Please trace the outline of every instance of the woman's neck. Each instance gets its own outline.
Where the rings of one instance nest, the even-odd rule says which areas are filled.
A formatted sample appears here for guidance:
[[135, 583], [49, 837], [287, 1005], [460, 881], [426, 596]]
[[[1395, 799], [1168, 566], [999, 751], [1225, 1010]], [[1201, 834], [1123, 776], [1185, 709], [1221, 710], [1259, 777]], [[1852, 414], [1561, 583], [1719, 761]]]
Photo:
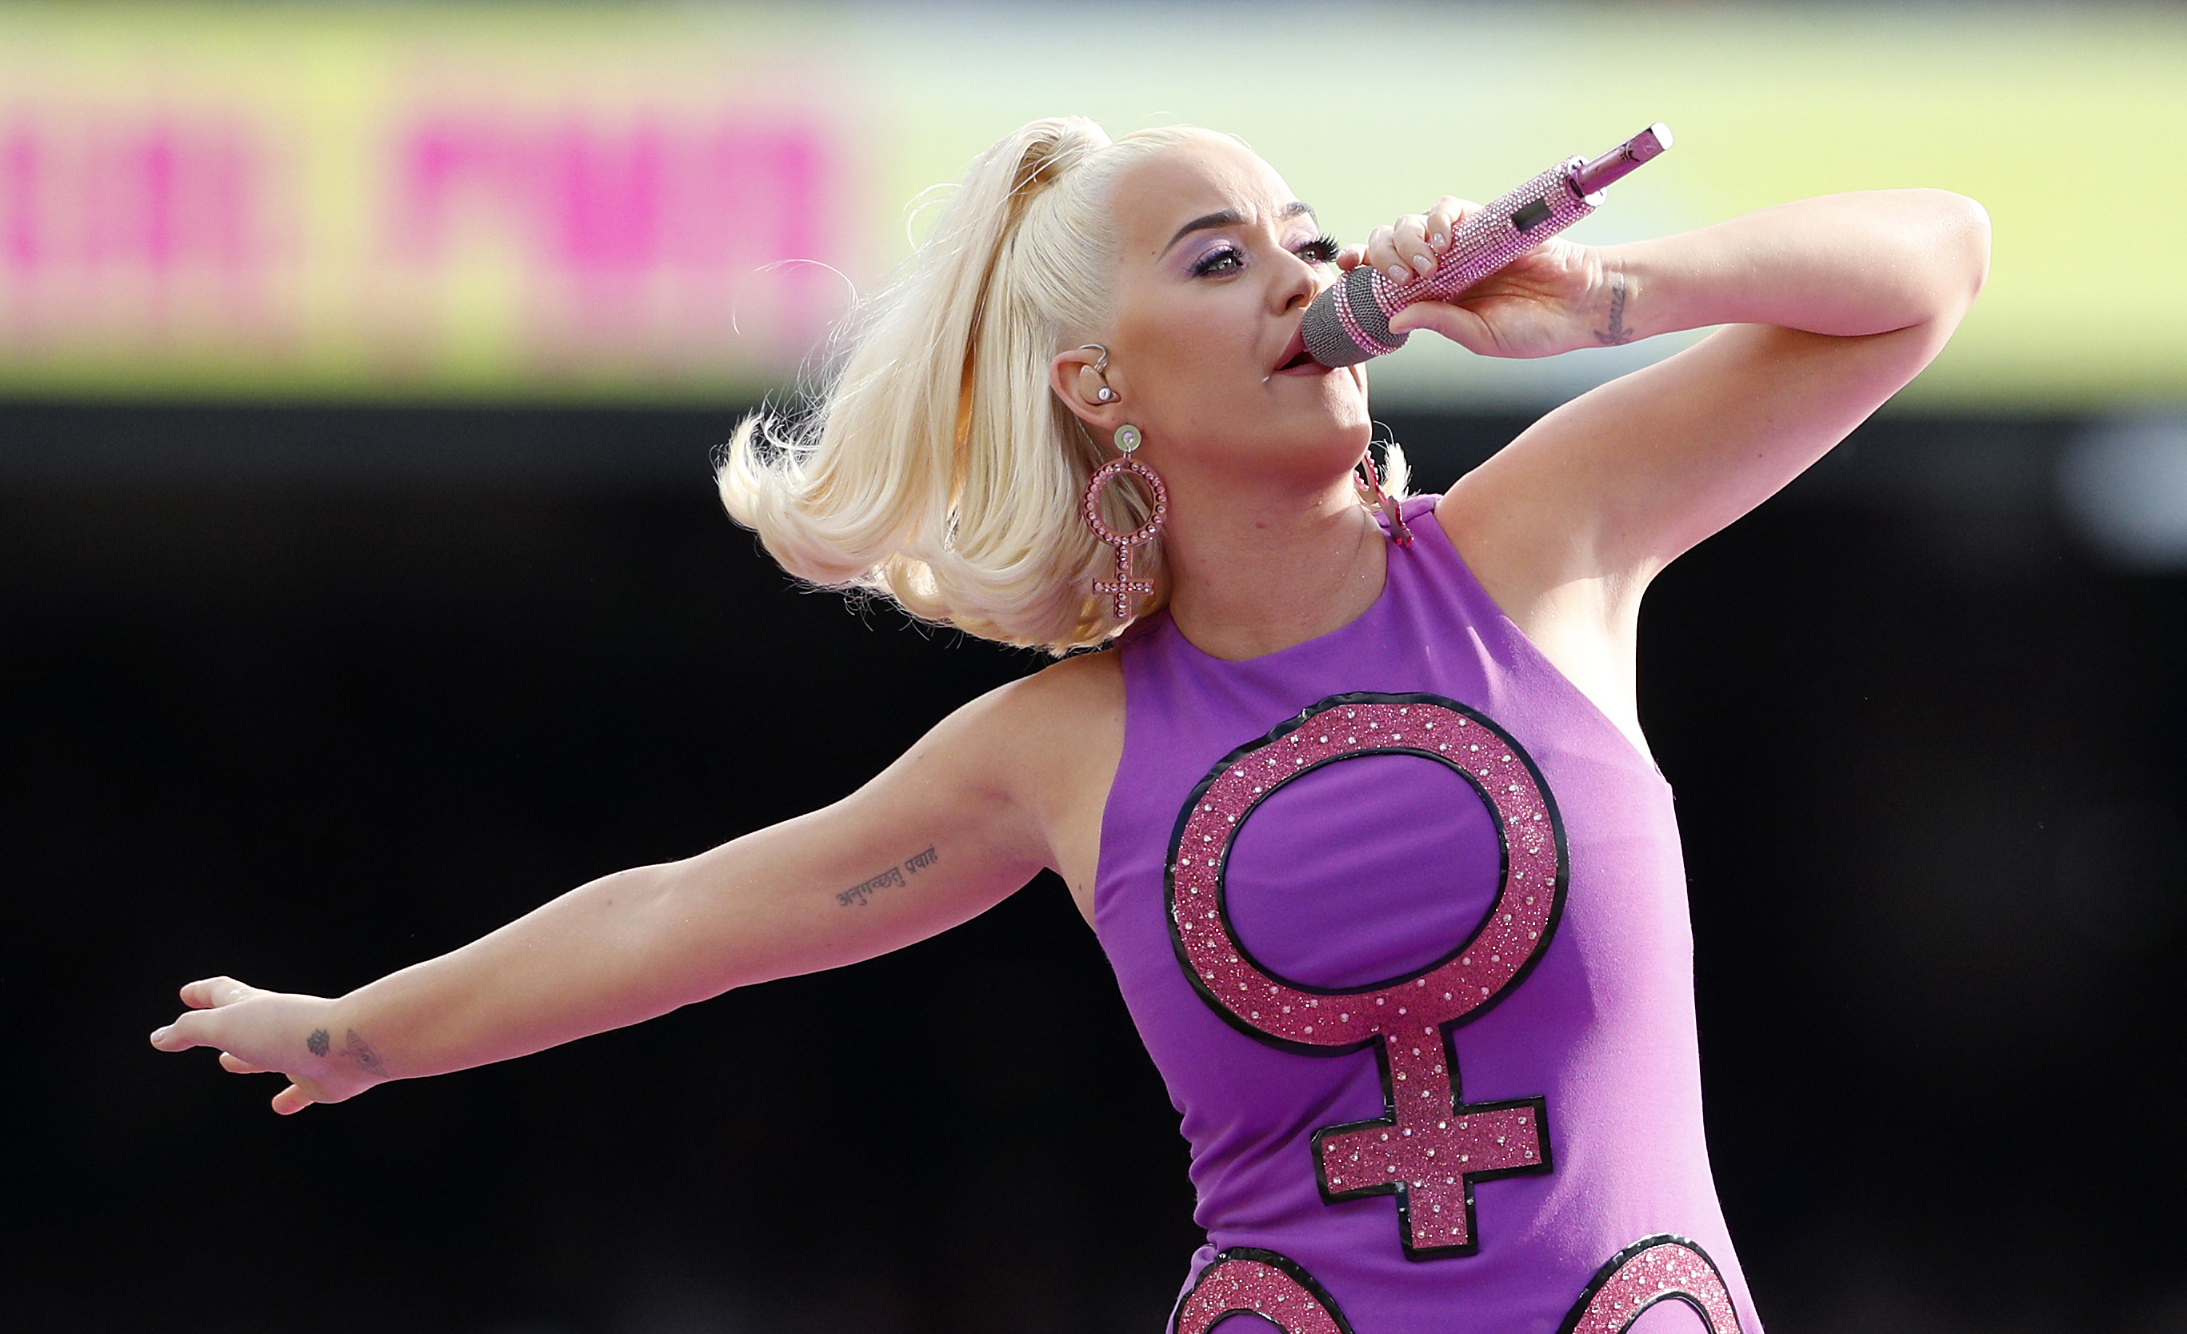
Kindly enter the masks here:
[[1172, 580], [1169, 611], [1180, 632], [1200, 650], [1223, 660], [1239, 661], [1282, 650], [1345, 626], [1366, 612], [1380, 596], [1386, 575], [1386, 540], [1378, 524], [1357, 501], [1348, 480], [1319, 497], [1262, 500], [1218, 505], [1174, 504], [1164, 545]]

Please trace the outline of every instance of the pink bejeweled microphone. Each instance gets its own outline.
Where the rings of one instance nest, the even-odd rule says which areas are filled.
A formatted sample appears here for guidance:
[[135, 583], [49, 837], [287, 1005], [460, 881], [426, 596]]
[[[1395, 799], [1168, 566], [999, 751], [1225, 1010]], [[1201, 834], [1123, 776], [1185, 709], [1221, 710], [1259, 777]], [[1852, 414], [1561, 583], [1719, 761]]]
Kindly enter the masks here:
[[1433, 274], [1398, 282], [1366, 263], [1353, 268], [1309, 305], [1301, 330], [1306, 351], [1316, 362], [1329, 367], [1347, 366], [1397, 350], [1410, 336], [1389, 329], [1390, 316], [1417, 300], [1450, 299], [1595, 210], [1605, 188], [1673, 146], [1669, 127], [1658, 123], [1592, 161], [1574, 156], [1469, 216], [1457, 230]]

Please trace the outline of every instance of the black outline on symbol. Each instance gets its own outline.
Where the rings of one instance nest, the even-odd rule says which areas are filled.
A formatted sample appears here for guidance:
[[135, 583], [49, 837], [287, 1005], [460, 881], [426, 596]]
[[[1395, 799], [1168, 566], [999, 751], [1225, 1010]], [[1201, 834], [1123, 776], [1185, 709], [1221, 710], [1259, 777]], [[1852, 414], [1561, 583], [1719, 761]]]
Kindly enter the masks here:
[[[1573, 1334], [1597, 1295], [1631, 1259], [1643, 1252], [1662, 1245], [1674, 1245], [1690, 1251], [1699, 1257], [1729, 1294], [1729, 1288], [1713, 1258], [1695, 1241], [1675, 1234], [1661, 1233], [1645, 1237], [1624, 1248], [1597, 1269], [1559, 1326], [1557, 1334]], [[1632, 1311], [1618, 1328], [1622, 1334], [1646, 1311], [1666, 1300], [1681, 1300], [1697, 1312], [1710, 1334], [1739, 1334], [1739, 1329], [1719, 1330], [1695, 1295], [1679, 1288], [1663, 1291]]]
[[[1232, 1261], [1255, 1261], [1277, 1269], [1296, 1282], [1332, 1317], [1342, 1334], [1354, 1334], [1353, 1327], [1334, 1298], [1313, 1275], [1297, 1262], [1278, 1252], [1256, 1247], [1239, 1246], [1223, 1249], [1197, 1276], [1192, 1286], [1176, 1302], [1168, 1326], [1169, 1334], [1177, 1334], [1184, 1310], [1192, 1297], [1217, 1269]], [[1219, 1312], [1208, 1323], [1209, 1329], [1235, 1314], [1255, 1315], [1271, 1321], [1290, 1334], [1289, 1328], [1263, 1312], [1247, 1307], [1232, 1307]]]
[[[1245, 962], [1278, 984], [1317, 996], [1352, 996], [1384, 992], [1434, 972], [1469, 949], [1488, 926], [1510, 883], [1510, 834], [1497, 803], [1473, 774], [1445, 754], [1425, 746], [1398, 745], [1365, 747], [1277, 775], [1239, 817], [1223, 845], [1216, 869], [1216, 908], [1225, 937]], [[1453, 949], [1414, 971], [1359, 987], [1327, 988], [1293, 981], [1263, 964], [1243, 945], [1230, 919], [1227, 901], [1227, 864], [1238, 834], [1259, 806], [1292, 781], [1324, 766], [1373, 755], [1412, 755], [1435, 761], [1459, 774], [1485, 804], [1496, 828], [1500, 860], [1497, 893], [1482, 921]], [[1407, 1185], [1401, 1182], [1330, 1193], [1320, 1149], [1324, 1135], [1398, 1124], [1396, 1096], [1384, 1042], [1388, 1030], [1344, 1046], [1305, 1044], [1270, 1035], [1233, 1010], [1202, 977], [1186, 947], [1177, 914], [1176, 870], [1188, 824], [1202, 799], [1225, 772], [1330, 711], [1348, 705], [1428, 705], [1456, 713], [1503, 743], [1527, 770], [1542, 798], [1555, 848], [1555, 874], [1551, 903], [1536, 947], [1502, 987], [1483, 1004], [1438, 1025], [1455, 1115], [1464, 1104], [1454, 1030], [1487, 1014], [1521, 986], [1548, 951], [1563, 915], [1571, 869], [1566, 833], [1552, 789], [1530, 754], [1513, 736], [1486, 715], [1458, 701], [1428, 693], [1349, 692], [1326, 697], [1258, 738], [1238, 747], [1213, 766], [1187, 797], [1177, 817], [1164, 866], [1165, 916], [1174, 954], [1193, 989], [1229, 1026], [1266, 1045], [1302, 1055], [1327, 1058], [1373, 1048], [1385, 1099], [1385, 1118], [1317, 1129], [1313, 1141], [1313, 1166], [1319, 1192], [1328, 1203], [1387, 1194], [1397, 1196], [1401, 1245], [1408, 1259], [1418, 1261], [1474, 1255], [1480, 1246], [1473, 1192], [1474, 1181], [1553, 1171], [1553, 1152], [1544, 1096], [1483, 1105], [1471, 1110], [1491, 1111], [1533, 1106], [1542, 1154], [1539, 1163], [1462, 1176], [1468, 1240], [1465, 1245], [1414, 1247]]]
[[[1207, 985], [1190, 958], [1178, 927], [1175, 873], [1185, 831], [1195, 807], [1225, 771], [1334, 708], [1365, 704], [1429, 705], [1456, 712], [1506, 745], [1526, 768], [1542, 796], [1556, 850], [1556, 878], [1540, 944], [1492, 998], [1450, 1023], [1459, 1027], [1486, 1015], [1523, 984], [1548, 950], [1564, 912], [1570, 872], [1566, 833], [1553, 793], [1533, 758], [1507, 731], [1485, 715], [1457, 701], [1428, 693], [1353, 692], [1326, 697], [1261, 737], [1237, 747], [1209, 770], [1184, 801], [1173, 829], [1164, 868], [1165, 914], [1173, 951], [1195, 991], [1232, 1027], [1278, 1049], [1316, 1056], [1340, 1055], [1372, 1044], [1372, 1038], [1343, 1046], [1297, 1043], [1268, 1034], [1237, 1014]], [[1509, 836], [1494, 798], [1482, 790], [1474, 776], [1443, 753], [1422, 746], [1396, 745], [1361, 748], [1302, 768], [1280, 773], [1239, 817], [1216, 870], [1217, 907], [1226, 938], [1254, 968], [1285, 987], [1320, 996], [1373, 995], [1433, 973], [1470, 948], [1489, 924], [1488, 915], [1455, 947], [1423, 966], [1399, 976], [1356, 987], [1330, 988], [1295, 981], [1262, 964], [1239, 940], [1228, 915], [1226, 866], [1237, 835], [1259, 806], [1292, 781], [1328, 765], [1375, 755], [1411, 755], [1439, 762], [1460, 775], [1484, 802], [1496, 826], [1500, 858], [1497, 901], [1508, 886], [1510, 870]]]
[[1446, 1028], [1443, 1034], [1446, 1068], [1451, 1074], [1453, 1117], [1532, 1107], [1542, 1155], [1537, 1163], [1472, 1172], [1459, 1171], [1468, 1241], [1462, 1244], [1415, 1246], [1408, 1183], [1401, 1180], [1332, 1193], [1327, 1181], [1323, 1144], [1325, 1137], [1356, 1131], [1398, 1128], [1395, 1095], [1384, 1044], [1375, 1047], [1388, 1114], [1385, 1118], [1323, 1127], [1315, 1131], [1311, 1142], [1314, 1174], [1321, 1196], [1329, 1203], [1387, 1195], [1395, 1196], [1400, 1225], [1399, 1241], [1407, 1259], [1418, 1262], [1475, 1255], [1481, 1246], [1473, 1188], [1475, 1182], [1516, 1176], [1544, 1174], [1553, 1171], [1553, 1150], [1546, 1112], [1545, 1095], [1493, 1103], [1464, 1104], [1452, 1035]]

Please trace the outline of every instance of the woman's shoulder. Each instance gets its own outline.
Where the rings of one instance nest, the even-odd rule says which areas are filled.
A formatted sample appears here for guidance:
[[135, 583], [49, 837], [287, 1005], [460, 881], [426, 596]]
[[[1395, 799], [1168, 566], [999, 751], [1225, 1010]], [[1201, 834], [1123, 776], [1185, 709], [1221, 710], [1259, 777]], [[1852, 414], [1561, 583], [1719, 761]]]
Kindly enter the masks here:
[[953, 734], [968, 760], [991, 769], [1000, 761], [1013, 774], [1021, 767], [1011, 761], [1021, 757], [1031, 762], [1024, 771], [1035, 774], [1052, 767], [1055, 760], [1091, 745], [1098, 746], [1109, 734], [1121, 735], [1124, 706], [1123, 678], [1113, 651], [1074, 655], [993, 689], [963, 705], [939, 728]]
[[1003, 718], [1014, 731], [1028, 738], [1076, 739], [1082, 743], [1113, 729], [1120, 735], [1125, 705], [1125, 690], [1119, 650], [1112, 648], [1070, 655], [994, 692]]
[[1044, 831], [1053, 862], [1085, 909], [1090, 909], [1092, 883], [1098, 860], [1101, 816], [1122, 755], [1126, 701], [1119, 651], [1113, 648], [1071, 656], [999, 689], [987, 697], [992, 744], [1001, 752], [1006, 781], [1016, 804], [1033, 816]]

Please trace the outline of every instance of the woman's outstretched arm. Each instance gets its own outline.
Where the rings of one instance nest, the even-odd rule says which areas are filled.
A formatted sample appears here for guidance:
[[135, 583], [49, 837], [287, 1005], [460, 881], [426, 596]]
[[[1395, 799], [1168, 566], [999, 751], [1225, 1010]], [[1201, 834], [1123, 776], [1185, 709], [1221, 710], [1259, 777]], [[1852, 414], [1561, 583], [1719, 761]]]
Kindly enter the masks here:
[[683, 861], [619, 871], [581, 886], [477, 941], [336, 998], [266, 992], [225, 977], [193, 982], [181, 993], [190, 1010], [151, 1039], [162, 1050], [217, 1047], [223, 1067], [237, 1073], [278, 1072], [291, 1080], [272, 1103], [282, 1113], [350, 1097], [377, 1082], [449, 1072], [525, 1054], [652, 1017], [738, 986], [842, 965], [887, 952], [970, 919], [1017, 889], [1046, 865], [1076, 870], [1068, 784], [1094, 781], [1105, 753], [1111, 772], [1122, 736], [1097, 664], [1075, 660], [991, 693], [957, 711], [869, 784], [831, 806], [753, 833]]

